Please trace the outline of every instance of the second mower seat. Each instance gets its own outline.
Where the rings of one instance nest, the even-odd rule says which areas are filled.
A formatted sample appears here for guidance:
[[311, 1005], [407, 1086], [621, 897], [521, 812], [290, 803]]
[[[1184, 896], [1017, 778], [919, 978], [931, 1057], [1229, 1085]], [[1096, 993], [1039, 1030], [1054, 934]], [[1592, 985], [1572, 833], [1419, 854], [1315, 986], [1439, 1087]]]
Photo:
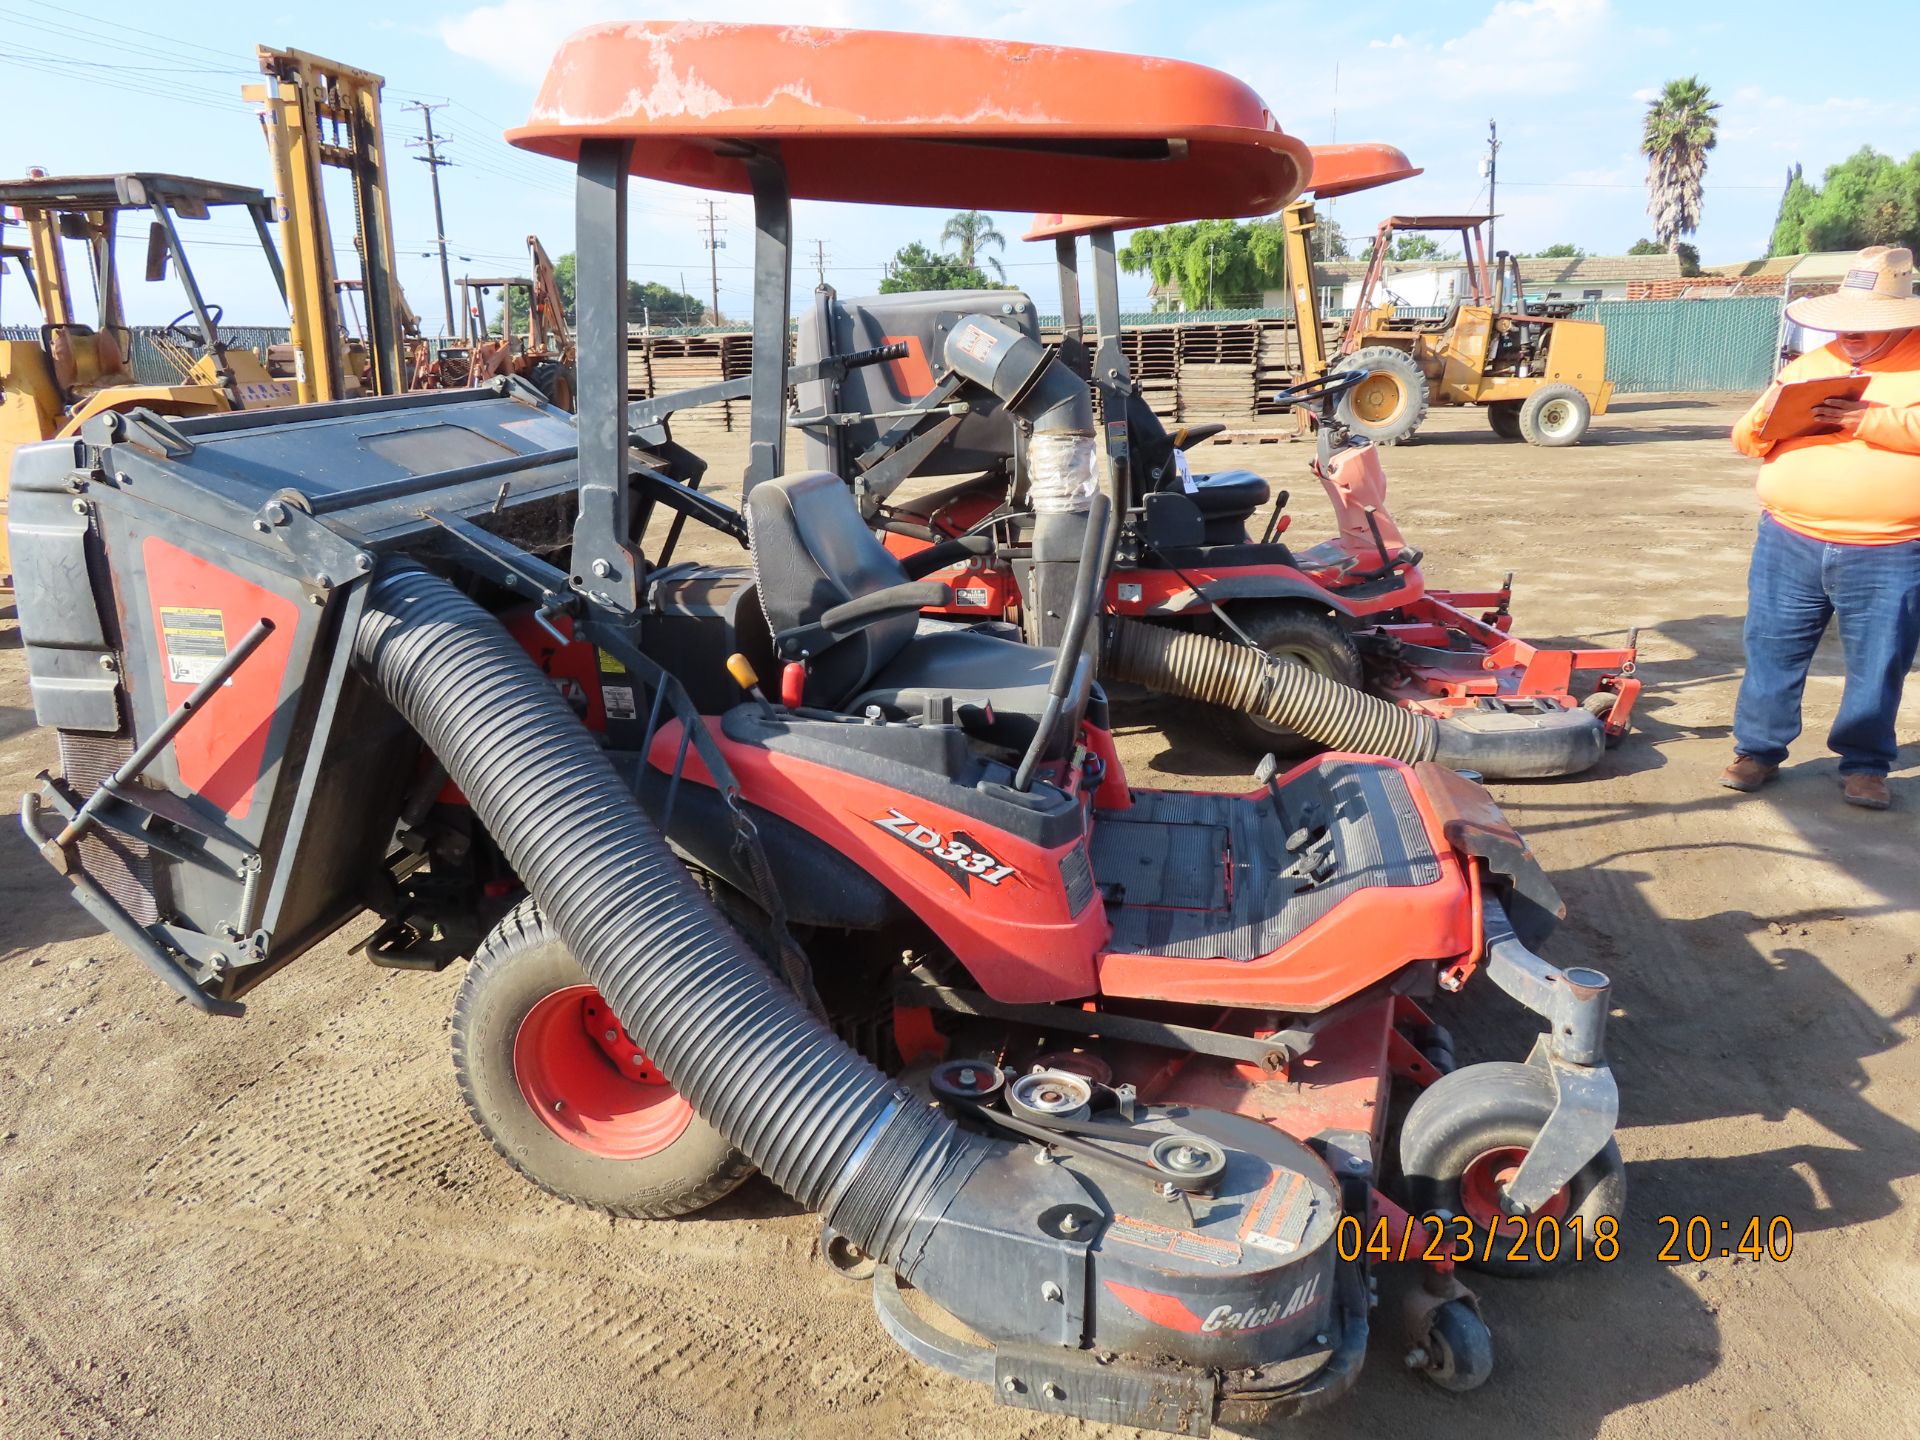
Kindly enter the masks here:
[[[1055, 651], [967, 629], [922, 632], [917, 609], [886, 613], [827, 639], [809, 656], [805, 701], [812, 706], [855, 714], [872, 705], [898, 719], [922, 713], [927, 698], [952, 697], [957, 719], [973, 736], [1014, 749], [1029, 743], [1044, 711]], [[836, 607], [909, 583], [903, 568], [863, 522], [845, 484], [829, 472], [808, 472], [759, 483], [747, 499], [752, 558], [760, 602], [774, 636], [822, 624], [822, 617]], [[1091, 687], [1085, 685], [1055, 734], [1071, 745]]]

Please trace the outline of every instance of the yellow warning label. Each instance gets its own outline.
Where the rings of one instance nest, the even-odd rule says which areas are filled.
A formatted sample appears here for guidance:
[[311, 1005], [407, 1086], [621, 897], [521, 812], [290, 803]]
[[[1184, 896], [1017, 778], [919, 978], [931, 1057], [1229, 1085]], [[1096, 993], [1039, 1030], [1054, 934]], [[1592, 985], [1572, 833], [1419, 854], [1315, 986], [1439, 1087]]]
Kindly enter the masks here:
[[611, 654], [601, 649], [598, 653], [600, 671], [604, 674], [626, 674], [627, 670], [623, 663]]
[[228, 651], [222, 611], [193, 607], [161, 607], [159, 611], [169, 680], [175, 683], [197, 684], [209, 677]]

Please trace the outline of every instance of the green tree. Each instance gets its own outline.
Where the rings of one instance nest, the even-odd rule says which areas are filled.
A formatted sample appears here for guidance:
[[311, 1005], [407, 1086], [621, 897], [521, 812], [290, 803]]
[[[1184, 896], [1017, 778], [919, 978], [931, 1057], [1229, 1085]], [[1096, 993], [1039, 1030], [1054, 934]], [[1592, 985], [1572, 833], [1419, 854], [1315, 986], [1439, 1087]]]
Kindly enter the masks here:
[[1351, 259], [1350, 243], [1338, 221], [1317, 213], [1311, 247], [1314, 253], [1322, 260]]
[[1121, 267], [1130, 273], [1149, 273], [1160, 288], [1176, 285], [1189, 310], [1243, 308], [1260, 305], [1266, 291], [1284, 284], [1283, 234], [1279, 224], [1270, 220], [1248, 223], [1223, 220], [1208, 220], [1135, 231], [1118, 255]]
[[1638, 256], [1655, 255], [1667, 253], [1666, 247], [1662, 245], [1657, 241], [1647, 238], [1642, 238], [1635, 241], [1628, 249], [1626, 254], [1630, 256]]
[[1681, 241], [1699, 230], [1707, 153], [1717, 144], [1717, 102], [1711, 100], [1709, 89], [1695, 76], [1669, 81], [1657, 97], [1649, 102], [1643, 125], [1641, 151], [1648, 159], [1648, 212], [1658, 239], [1676, 254]]
[[[1397, 234], [1388, 251], [1388, 260], [1396, 264], [1430, 260], [1435, 261], [1457, 260], [1461, 256], [1456, 252], [1443, 250], [1439, 243], [1430, 236], [1422, 234]], [[1369, 262], [1373, 259], [1375, 243], [1370, 241], [1359, 256], [1361, 260]]]
[[880, 292], [885, 294], [943, 290], [985, 289], [996, 288], [988, 276], [975, 265], [961, 260], [958, 256], [935, 252], [918, 242], [912, 242], [899, 250], [889, 264], [887, 277], [881, 281]]
[[[707, 309], [706, 301], [657, 282], [642, 282], [629, 278], [626, 283], [628, 316], [632, 320], [649, 319], [654, 325], [675, 326], [696, 326], [702, 323]], [[570, 317], [576, 313], [576, 256], [568, 252], [554, 260], [554, 270], [563, 308]], [[513, 301], [516, 324], [524, 325], [524, 303], [517, 293]]]
[[[1583, 259], [1590, 253], [1570, 242], [1559, 242], [1527, 255], [1522, 253], [1518, 258]], [[1654, 247], [1656, 254], [1659, 247]]]
[[1770, 240], [1769, 255], [1857, 249], [1872, 244], [1920, 246], [1920, 151], [1902, 162], [1865, 147], [1827, 171], [1818, 186], [1806, 180], [1797, 167], [1790, 173]]
[[994, 225], [991, 216], [979, 209], [954, 213], [946, 223], [938, 239], [940, 245], [951, 243], [957, 247], [957, 257], [963, 266], [977, 267], [983, 262], [991, 267], [998, 278], [1004, 280], [1004, 267], [998, 258], [981, 253], [988, 248], [1005, 250], [1005, 237]]

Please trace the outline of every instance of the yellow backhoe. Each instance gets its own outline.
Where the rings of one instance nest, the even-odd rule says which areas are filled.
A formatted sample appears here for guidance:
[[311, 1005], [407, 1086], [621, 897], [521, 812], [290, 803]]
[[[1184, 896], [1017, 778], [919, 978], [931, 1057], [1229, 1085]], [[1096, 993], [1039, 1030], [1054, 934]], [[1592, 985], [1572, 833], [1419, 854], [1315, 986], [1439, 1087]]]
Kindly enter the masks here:
[[[1612, 391], [1606, 372], [1605, 329], [1600, 323], [1569, 318], [1572, 307], [1534, 304], [1525, 300], [1516, 260], [1503, 251], [1490, 262], [1484, 244], [1485, 215], [1388, 217], [1377, 231], [1370, 262], [1336, 354], [1304, 372], [1310, 378], [1329, 369], [1366, 369], [1369, 377], [1340, 400], [1341, 418], [1358, 435], [1386, 445], [1412, 436], [1433, 404], [1483, 406], [1497, 436], [1549, 447], [1572, 446], [1585, 435], [1591, 416], [1605, 414]], [[1467, 289], [1438, 320], [1401, 315], [1397, 303], [1379, 300], [1395, 235], [1446, 233], [1459, 237]], [[1290, 225], [1288, 261], [1307, 247]]]

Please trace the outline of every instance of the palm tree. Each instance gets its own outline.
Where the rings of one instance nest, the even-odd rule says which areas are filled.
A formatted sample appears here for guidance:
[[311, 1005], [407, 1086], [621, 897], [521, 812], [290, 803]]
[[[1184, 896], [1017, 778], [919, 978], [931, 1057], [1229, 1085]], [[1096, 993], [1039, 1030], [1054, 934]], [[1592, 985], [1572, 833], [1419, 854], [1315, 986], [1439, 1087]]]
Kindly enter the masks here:
[[979, 254], [987, 247], [1004, 249], [1006, 237], [997, 230], [988, 214], [977, 209], [952, 214], [940, 235], [940, 244], [954, 243], [958, 248], [958, 257], [963, 265], [972, 266], [981, 263], [991, 266], [996, 276], [1004, 281], [1004, 267], [997, 257]]
[[1709, 89], [1696, 76], [1669, 81], [1655, 99], [1649, 102], [1643, 128], [1642, 151], [1648, 158], [1648, 211], [1658, 239], [1668, 250], [1677, 253], [1682, 239], [1698, 231], [1701, 215], [1706, 153], [1716, 145], [1718, 103], [1709, 98]]

